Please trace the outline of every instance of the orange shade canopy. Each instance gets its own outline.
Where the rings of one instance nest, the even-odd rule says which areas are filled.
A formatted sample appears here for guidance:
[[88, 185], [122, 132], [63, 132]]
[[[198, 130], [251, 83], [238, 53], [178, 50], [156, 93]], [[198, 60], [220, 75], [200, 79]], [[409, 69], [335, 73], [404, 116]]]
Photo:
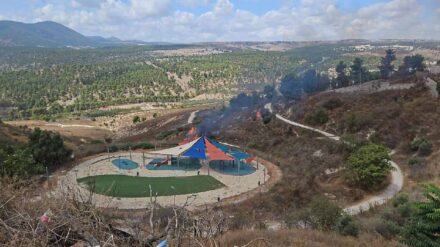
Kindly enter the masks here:
[[208, 152], [209, 160], [225, 160], [230, 161], [234, 160], [234, 158], [226, 154], [226, 153], [219, 149], [211, 143], [209, 141], [207, 138], [203, 138], [205, 139], [206, 150], [207, 154]]

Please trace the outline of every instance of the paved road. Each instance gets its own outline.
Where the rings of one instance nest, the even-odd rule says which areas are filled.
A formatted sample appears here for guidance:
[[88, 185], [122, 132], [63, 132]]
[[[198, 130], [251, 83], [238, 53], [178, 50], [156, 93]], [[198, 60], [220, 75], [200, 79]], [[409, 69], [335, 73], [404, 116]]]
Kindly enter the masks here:
[[[404, 180], [404, 176], [399, 166], [395, 162], [391, 161], [391, 164], [394, 169], [391, 172], [391, 181], [389, 185], [383, 191], [378, 194], [361, 201], [349, 207], [344, 208], [344, 212], [350, 215], [355, 215], [367, 211], [371, 208], [383, 204], [392, 198], [402, 189]], [[287, 119], [276, 113], [276, 118], [277, 118], [286, 123], [294, 126], [306, 129], [317, 132], [333, 140], [339, 141], [340, 137], [330, 133], [298, 123]], [[273, 112], [272, 106], [270, 103], [265, 105], [265, 108], [272, 112]]]

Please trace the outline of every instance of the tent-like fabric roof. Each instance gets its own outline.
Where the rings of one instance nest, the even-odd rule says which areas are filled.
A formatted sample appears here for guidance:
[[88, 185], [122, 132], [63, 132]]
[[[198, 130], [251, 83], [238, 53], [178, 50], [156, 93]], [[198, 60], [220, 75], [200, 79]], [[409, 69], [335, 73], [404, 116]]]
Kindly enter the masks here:
[[221, 150], [214, 145], [206, 138], [205, 139], [206, 148], [209, 158], [209, 160], [226, 160], [226, 161], [230, 160], [230, 161], [235, 159], [233, 158], [226, 153]]
[[201, 159], [206, 159], [209, 157], [210, 160], [235, 160], [233, 159], [241, 160], [248, 159], [252, 157], [251, 155], [237, 150], [233, 150], [225, 145], [215, 141], [213, 141], [205, 137], [201, 137], [182, 145], [167, 149], [150, 152], [150, 153], [155, 154], [190, 157]]
[[175, 147], [167, 149], [150, 152], [150, 153], [155, 154], [170, 155], [179, 156], [190, 148], [196, 143], [200, 140], [204, 141], [203, 140], [202, 138], [197, 138], [197, 139], [185, 144]]
[[251, 155], [240, 151], [234, 150], [233, 150], [225, 145], [221, 144], [221, 143], [210, 140], [208, 140], [212, 143], [218, 148], [224, 152], [229, 154], [233, 156], [236, 159], [240, 160], [247, 159], [252, 157]]
[[181, 155], [183, 156], [195, 158], [203, 159], [207, 159], [206, 154], [204, 138], [198, 138], [196, 142], [186, 151]]

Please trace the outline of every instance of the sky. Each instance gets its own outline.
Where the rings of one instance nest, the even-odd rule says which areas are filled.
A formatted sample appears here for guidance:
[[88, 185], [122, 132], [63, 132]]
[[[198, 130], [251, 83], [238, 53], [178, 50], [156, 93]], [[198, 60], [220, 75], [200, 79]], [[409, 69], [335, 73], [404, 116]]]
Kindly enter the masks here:
[[91, 36], [116, 37], [126, 40], [158, 41], [179, 43], [229, 41], [301, 41], [351, 39], [440, 39], [440, 0], [0, 0], [0, 20], [12, 20], [30, 23], [49, 20], [61, 23], [85, 35]]

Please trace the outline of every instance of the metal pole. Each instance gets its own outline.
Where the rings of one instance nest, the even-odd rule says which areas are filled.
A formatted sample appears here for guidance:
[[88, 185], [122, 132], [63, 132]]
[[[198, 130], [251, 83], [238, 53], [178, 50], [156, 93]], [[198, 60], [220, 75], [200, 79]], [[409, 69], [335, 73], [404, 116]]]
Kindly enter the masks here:
[[237, 160], [238, 164], [237, 168], [238, 166], [238, 175], [240, 175], [240, 160]]
[[257, 164], [257, 171], [259, 168], [259, 158], [257, 156], [256, 160]]
[[266, 181], [266, 169], [263, 169], [264, 175], [263, 183], [267, 182]]
[[142, 153], [143, 157], [143, 166], [145, 166], [145, 152]]
[[131, 146], [129, 146], [130, 159], [132, 162], [132, 157]]

